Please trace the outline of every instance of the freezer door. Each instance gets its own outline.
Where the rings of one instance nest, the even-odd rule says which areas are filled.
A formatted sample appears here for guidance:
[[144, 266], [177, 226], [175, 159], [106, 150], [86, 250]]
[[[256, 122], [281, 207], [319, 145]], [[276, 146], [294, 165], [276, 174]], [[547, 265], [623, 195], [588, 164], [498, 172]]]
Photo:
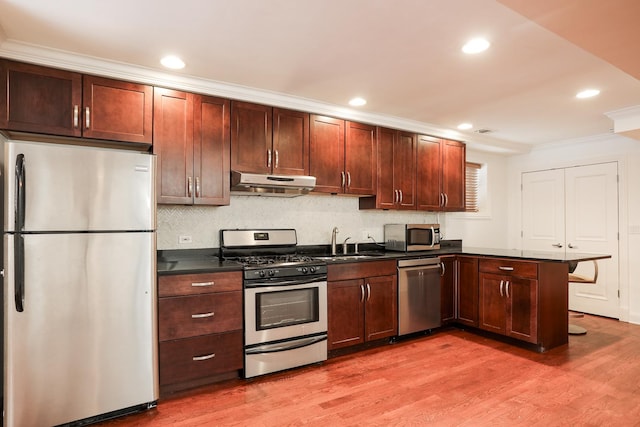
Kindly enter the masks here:
[[[123, 150], [56, 144], [10, 141], [5, 143], [4, 171], [5, 217], [4, 231], [60, 231], [151, 230], [155, 228], [154, 156]], [[16, 230], [16, 205], [21, 202], [17, 197], [21, 182], [24, 195], [24, 230]], [[22, 163], [23, 175], [17, 174], [17, 163]]]
[[16, 311], [14, 280], [14, 235], [4, 235], [5, 272], [4, 285], [4, 331], [5, 337], [4, 426], [47, 426], [56, 425], [154, 401], [158, 398], [155, 256], [154, 232], [141, 233], [101, 233], [24, 235], [24, 311]]

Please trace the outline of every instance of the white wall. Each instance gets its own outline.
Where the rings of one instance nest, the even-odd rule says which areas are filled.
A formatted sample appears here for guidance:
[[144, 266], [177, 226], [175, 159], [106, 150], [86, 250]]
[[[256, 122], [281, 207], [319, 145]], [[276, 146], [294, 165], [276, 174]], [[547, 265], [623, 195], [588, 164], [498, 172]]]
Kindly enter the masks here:
[[508, 246], [521, 248], [521, 176], [522, 172], [583, 165], [614, 161], [618, 162], [619, 174], [619, 223], [620, 239], [619, 246], [620, 268], [619, 274], [620, 292], [620, 319], [640, 324], [640, 264], [636, 261], [640, 259], [640, 142], [618, 135], [608, 134], [590, 138], [548, 145], [534, 150], [530, 154], [515, 156], [508, 159], [507, 173], [508, 213]]
[[486, 196], [481, 200], [479, 213], [451, 213], [446, 215], [442, 221], [446, 228], [446, 238], [453, 239], [463, 239], [464, 246], [471, 247], [509, 248], [507, 229], [508, 217], [507, 204], [508, 200], [507, 193], [507, 157], [483, 152], [467, 150], [467, 161], [481, 163], [486, 170]]
[[[378, 241], [383, 241], [383, 224], [388, 223], [441, 223], [445, 239], [462, 239], [466, 246], [505, 247], [507, 241], [506, 226], [506, 158], [501, 156], [469, 151], [467, 155], [467, 160], [487, 164], [490, 201], [488, 209], [479, 214], [413, 212], [401, 211], [360, 211], [357, 197], [321, 195], [309, 195], [290, 199], [282, 198], [247, 196], [231, 196], [231, 205], [219, 207], [200, 207], [159, 205], [158, 210], [158, 249], [210, 248], [219, 246], [219, 230], [227, 228], [296, 228], [300, 245], [329, 244], [333, 226], [340, 228], [339, 241], [352, 236], [352, 241], [365, 242], [367, 231]], [[178, 240], [181, 235], [192, 236], [192, 244], [179, 244]]]

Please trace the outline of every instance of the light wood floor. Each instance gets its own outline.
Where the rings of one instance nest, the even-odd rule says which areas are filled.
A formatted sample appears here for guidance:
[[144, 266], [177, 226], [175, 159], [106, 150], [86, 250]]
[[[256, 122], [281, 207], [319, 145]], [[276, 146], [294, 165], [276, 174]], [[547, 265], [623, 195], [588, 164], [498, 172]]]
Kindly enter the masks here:
[[569, 345], [540, 354], [463, 331], [453, 329], [352, 355], [335, 358], [323, 364], [270, 375], [251, 380], [233, 380], [161, 401], [157, 409], [101, 424], [107, 426], [408, 426], [640, 426], [640, 327], [604, 318], [587, 316], [571, 321], [589, 329], [585, 336], [570, 336]]

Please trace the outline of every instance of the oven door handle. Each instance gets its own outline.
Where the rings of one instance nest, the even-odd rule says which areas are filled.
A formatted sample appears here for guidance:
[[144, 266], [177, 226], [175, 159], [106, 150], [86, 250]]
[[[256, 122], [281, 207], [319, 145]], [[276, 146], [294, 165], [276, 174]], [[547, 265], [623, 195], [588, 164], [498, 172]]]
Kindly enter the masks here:
[[270, 282], [268, 281], [264, 281], [257, 283], [246, 283], [244, 288], [272, 287], [279, 286], [284, 286], [299, 285], [319, 282], [326, 281], [327, 277], [323, 276], [317, 277], [318, 276], [302, 279], [298, 279], [286, 281], [274, 281]]
[[327, 334], [322, 334], [322, 335], [310, 337], [282, 343], [261, 345], [257, 347], [253, 347], [245, 350], [246, 355], [253, 354], [276, 353], [306, 347], [327, 340]]

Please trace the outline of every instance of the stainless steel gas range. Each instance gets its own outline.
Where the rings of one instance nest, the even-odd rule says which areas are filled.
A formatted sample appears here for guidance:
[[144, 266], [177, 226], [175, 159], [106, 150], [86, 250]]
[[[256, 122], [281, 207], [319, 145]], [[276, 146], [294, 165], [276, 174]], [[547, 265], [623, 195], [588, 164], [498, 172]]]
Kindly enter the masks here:
[[243, 263], [245, 337], [244, 342], [245, 362], [244, 377], [248, 378], [327, 360], [327, 269], [326, 264], [313, 258], [296, 254], [297, 242], [296, 230], [290, 229], [263, 229], [257, 230], [220, 230], [221, 256], [225, 259], [233, 259]]

